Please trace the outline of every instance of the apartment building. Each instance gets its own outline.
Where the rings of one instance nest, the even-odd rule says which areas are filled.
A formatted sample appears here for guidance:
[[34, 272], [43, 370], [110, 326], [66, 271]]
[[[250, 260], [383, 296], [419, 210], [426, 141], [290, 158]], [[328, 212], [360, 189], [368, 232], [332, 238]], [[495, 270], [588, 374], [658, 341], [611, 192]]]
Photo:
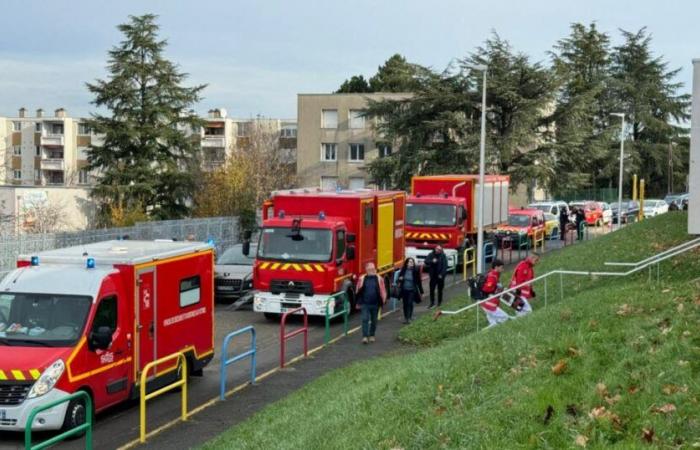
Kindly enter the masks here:
[[373, 120], [364, 116], [368, 100], [401, 99], [408, 97], [408, 93], [353, 93], [349, 94], [298, 94], [298, 107], [297, 177], [301, 186], [319, 186], [324, 189], [333, 189], [337, 187], [354, 189], [370, 187], [371, 181], [366, 172], [366, 164], [378, 157], [388, 156], [393, 152], [391, 143], [383, 142], [376, 132]]
[[285, 159], [293, 161], [296, 156], [297, 136], [297, 125], [295, 120], [276, 119], [260, 117], [245, 119], [227, 117], [226, 109], [218, 108], [209, 110], [201, 131], [202, 164], [205, 170], [212, 170], [222, 165], [229, 156], [236, 150], [244, 150], [252, 144], [252, 140], [261, 133], [265, 133], [277, 136], [279, 149], [282, 153]]
[[52, 116], [45, 115], [42, 109], [36, 110], [35, 116], [30, 116], [25, 108], [21, 108], [17, 117], [4, 118], [0, 119], [0, 157], [3, 162], [0, 174], [0, 180], [9, 185], [34, 186], [77, 186], [90, 184], [90, 177], [85, 168], [87, 164], [86, 150], [92, 142], [93, 137], [82, 119], [68, 117], [66, 111], [62, 108], [56, 109]]

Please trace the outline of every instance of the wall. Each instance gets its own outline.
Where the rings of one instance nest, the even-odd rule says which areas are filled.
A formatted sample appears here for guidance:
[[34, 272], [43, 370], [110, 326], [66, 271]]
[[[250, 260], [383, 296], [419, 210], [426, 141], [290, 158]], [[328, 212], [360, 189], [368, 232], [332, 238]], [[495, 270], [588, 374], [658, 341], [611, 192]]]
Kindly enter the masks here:
[[691, 124], [690, 163], [689, 176], [689, 191], [690, 197], [688, 211], [688, 232], [691, 234], [700, 234], [700, 58], [693, 60], [693, 74]]

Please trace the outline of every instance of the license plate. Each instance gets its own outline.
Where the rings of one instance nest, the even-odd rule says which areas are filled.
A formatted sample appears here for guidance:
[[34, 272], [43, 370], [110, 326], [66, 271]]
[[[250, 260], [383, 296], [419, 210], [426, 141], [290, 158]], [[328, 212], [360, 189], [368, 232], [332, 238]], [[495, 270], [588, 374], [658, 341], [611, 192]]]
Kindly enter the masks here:
[[224, 286], [218, 286], [218, 290], [222, 290], [231, 291], [233, 290], [233, 286], [222, 285]]

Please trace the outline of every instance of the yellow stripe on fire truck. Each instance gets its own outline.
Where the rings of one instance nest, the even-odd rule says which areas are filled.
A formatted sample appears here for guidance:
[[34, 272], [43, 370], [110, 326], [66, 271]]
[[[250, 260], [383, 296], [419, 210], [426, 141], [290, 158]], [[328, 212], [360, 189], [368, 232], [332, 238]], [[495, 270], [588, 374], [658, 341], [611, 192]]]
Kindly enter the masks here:
[[13, 380], [23, 381], [28, 380], [36, 380], [40, 377], [41, 373], [38, 369], [31, 369], [27, 371], [20, 370], [14, 369], [8, 369], [4, 370], [0, 369], [0, 381]]
[[287, 271], [292, 271], [301, 272], [305, 271], [310, 272], [316, 271], [317, 272], [325, 272], [325, 267], [321, 264], [295, 263], [278, 263], [264, 262], [260, 264], [259, 268], [264, 270], [265, 269]]
[[446, 240], [450, 237], [446, 234], [442, 233], [427, 233], [415, 232], [407, 233], [407, 238], [412, 239], [430, 239], [437, 240], [439, 239]]

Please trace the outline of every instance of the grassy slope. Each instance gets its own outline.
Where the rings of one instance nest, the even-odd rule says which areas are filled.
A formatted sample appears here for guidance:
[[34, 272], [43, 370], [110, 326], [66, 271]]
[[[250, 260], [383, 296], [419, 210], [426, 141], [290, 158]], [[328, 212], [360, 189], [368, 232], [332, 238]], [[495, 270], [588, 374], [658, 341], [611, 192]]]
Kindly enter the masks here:
[[[212, 448], [574, 448], [576, 439], [587, 440], [588, 448], [616, 448], [647, 447], [642, 438], [643, 430], [653, 430], [653, 443], [665, 447], [700, 445], [700, 328], [700, 289], [695, 281], [700, 274], [699, 252], [662, 265], [662, 287], [646, 284], [646, 275], [613, 283], [596, 281], [593, 288], [520, 320], [480, 333], [453, 339], [411, 355], [380, 358], [333, 372], [323, 377], [205, 445]], [[628, 247], [650, 250], [649, 238], [666, 245], [681, 239], [681, 215], [653, 220], [618, 235], [619, 241], [608, 243], [633, 260], [641, 258]], [[588, 249], [598, 243], [580, 247], [576, 256], [593, 261], [611, 255]], [[551, 368], [565, 360], [567, 369], [556, 375]], [[655, 413], [655, 409], [672, 403], [676, 411]], [[660, 237], [660, 229], [673, 230], [669, 239]], [[550, 405], [553, 413], [547, 423], [543, 420]], [[567, 292], [572, 293], [576, 285], [568, 285]], [[542, 268], [551, 267], [551, 261], [545, 261]]]
[[[626, 228], [624, 233], [611, 233], [593, 240], [583, 245], [577, 245], [547, 254], [534, 269], [537, 275], [556, 269], [579, 270], [624, 271], [624, 268], [617, 268], [603, 265], [607, 261], [638, 261], [683, 242], [689, 238], [687, 234], [687, 215], [683, 213], [675, 213], [657, 217]], [[400, 334], [400, 339], [408, 343], [419, 345], [433, 345], [445, 339], [457, 337], [474, 332], [476, 328], [476, 311], [455, 316], [444, 316], [438, 321], [433, 321], [431, 316], [425, 315], [409, 326], [403, 328]], [[571, 297], [585, 290], [616, 284], [620, 280], [613, 278], [602, 278], [593, 280], [587, 277], [565, 277], [563, 284], [565, 297]], [[560, 297], [559, 280], [551, 277], [548, 281], [548, 302], [558, 301]], [[445, 310], [458, 308], [471, 303], [467, 296], [466, 292], [461, 296], [454, 298], [443, 306]], [[544, 301], [544, 282], [535, 282], [535, 290], [539, 297], [531, 303], [534, 309], [541, 307]], [[501, 278], [505, 286], [511, 281], [511, 272], [503, 274]], [[479, 319], [480, 328], [487, 323], [483, 312]]]

